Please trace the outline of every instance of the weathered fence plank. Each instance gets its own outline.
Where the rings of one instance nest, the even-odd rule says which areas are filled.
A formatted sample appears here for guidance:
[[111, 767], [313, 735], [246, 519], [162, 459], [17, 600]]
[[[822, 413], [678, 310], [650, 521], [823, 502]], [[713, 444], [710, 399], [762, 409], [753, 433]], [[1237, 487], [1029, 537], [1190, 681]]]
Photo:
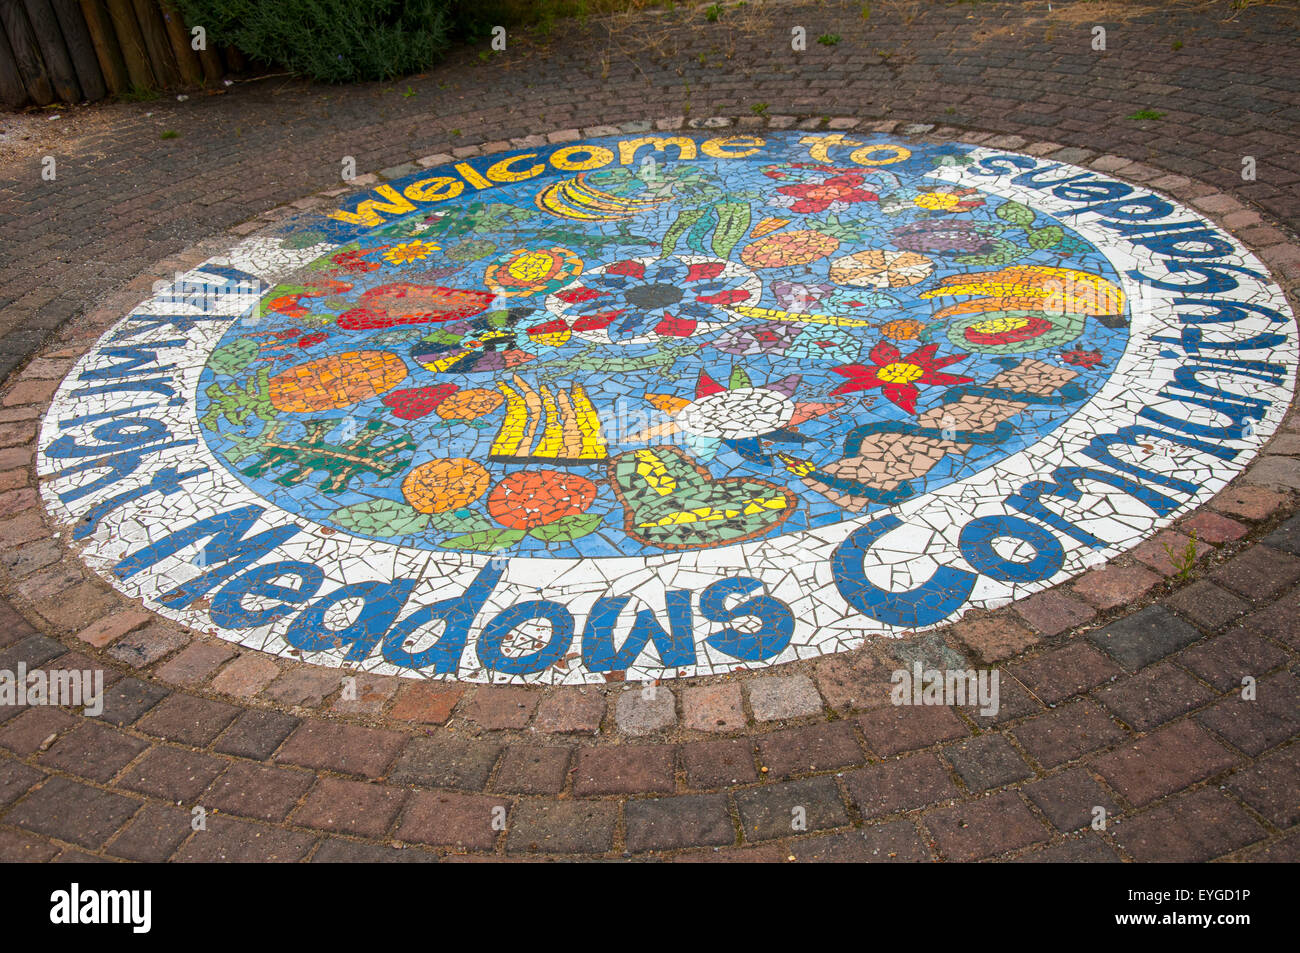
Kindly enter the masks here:
[[0, 22], [3, 26], [28, 95], [38, 105], [46, 105], [55, 101], [56, 94], [47, 71], [39, 46], [23, 6], [17, 2], [0, 3]]
[[190, 44], [190, 35], [180, 14], [165, 0], [160, 0], [159, 4], [161, 17], [182, 77], [185, 84], [193, 86], [201, 84], [203, 80], [203, 68]]
[[27, 102], [28, 96], [3, 27], [0, 25], [0, 103], [15, 108]]
[[83, 15], [77, 0], [49, 0], [55, 15], [84, 98], [91, 101], [102, 100], [107, 94], [105, 81], [99, 65], [98, 58]]
[[161, 86], [165, 88], [181, 85], [182, 79], [158, 8], [154, 0], [133, 0], [133, 5], [153, 70]]
[[109, 93], [116, 95], [128, 91], [131, 83], [120, 44], [103, 0], [79, 0], [79, 6]]
[[155, 79], [148, 55], [143, 36], [136, 20], [131, 0], [106, 0], [108, 9], [128, 71], [132, 87], [142, 90], [155, 88]]
[[73, 103], [83, 100], [82, 93], [72, 61], [69, 56], [54, 12], [48, 0], [23, 0], [23, 4], [47, 69], [51, 83], [58, 98], [64, 102]]

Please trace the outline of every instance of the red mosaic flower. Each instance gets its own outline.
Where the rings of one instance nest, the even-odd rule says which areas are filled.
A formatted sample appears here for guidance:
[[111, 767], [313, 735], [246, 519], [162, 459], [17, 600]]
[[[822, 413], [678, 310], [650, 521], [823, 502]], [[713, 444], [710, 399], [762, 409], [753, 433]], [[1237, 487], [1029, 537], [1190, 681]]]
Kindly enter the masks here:
[[830, 393], [834, 396], [879, 387], [886, 398], [909, 413], [915, 413], [920, 385], [954, 385], [973, 381], [971, 377], [943, 373], [939, 369], [965, 358], [967, 354], [961, 353], [941, 358], [934, 358], [938, 343], [928, 344], [914, 351], [904, 358], [898, 348], [883, 340], [873, 348], [869, 356], [875, 366], [852, 364], [833, 369], [835, 373], [849, 379]]
[[833, 176], [821, 182], [779, 186], [776, 191], [781, 194], [795, 198], [795, 202], [787, 207], [798, 213], [822, 213], [834, 203], [852, 203], [878, 200], [877, 193], [860, 188], [866, 177], [860, 174], [848, 173]]

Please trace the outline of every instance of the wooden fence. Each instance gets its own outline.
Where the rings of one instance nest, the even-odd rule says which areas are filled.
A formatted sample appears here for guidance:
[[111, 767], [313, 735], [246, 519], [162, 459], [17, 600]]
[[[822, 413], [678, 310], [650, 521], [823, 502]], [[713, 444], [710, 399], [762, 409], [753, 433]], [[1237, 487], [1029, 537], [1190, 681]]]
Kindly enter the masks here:
[[93, 101], [112, 96], [192, 86], [219, 81], [228, 72], [240, 72], [244, 67], [243, 57], [236, 50], [192, 49], [190, 32], [169, 0], [0, 0], [0, 104], [12, 107]]

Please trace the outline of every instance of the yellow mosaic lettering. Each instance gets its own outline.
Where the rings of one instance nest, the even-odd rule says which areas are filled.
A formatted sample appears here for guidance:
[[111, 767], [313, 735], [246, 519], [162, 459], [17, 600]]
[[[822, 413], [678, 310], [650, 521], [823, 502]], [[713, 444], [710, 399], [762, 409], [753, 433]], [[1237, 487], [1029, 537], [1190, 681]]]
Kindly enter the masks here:
[[511, 165], [524, 160], [537, 158], [537, 153], [529, 153], [502, 160], [489, 167], [486, 172], [487, 178], [495, 182], [501, 183], [525, 181], [543, 173], [545, 166], [540, 163], [531, 166], [526, 170], [517, 172], [510, 169]]
[[763, 138], [751, 136], [733, 136], [731, 137], [721, 137], [708, 140], [702, 144], [701, 149], [707, 155], [714, 158], [742, 158], [752, 155], [760, 150], [766, 143]]
[[434, 177], [427, 179], [420, 180], [406, 187], [404, 194], [409, 200], [421, 202], [437, 202], [456, 197], [463, 191], [464, 183], [454, 177]]
[[637, 153], [643, 146], [650, 145], [653, 152], [665, 152], [669, 146], [676, 146], [679, 160], [690, 160], [697, 156], [695, 141], [687, 137], [677, 136], [667, 137], [647, 136], [621, 141], [619, 145], [620, 164], [629, 165], [634, 161]]
[[[614, 152], [604, 147], [588, 145], [576, 145], [563, 148], [553, 153], [550, 159], [551, 165], [558, 169], [565, 171], [585, 171], [603, 167], [614, 161]], [[588, 158], [581, 160], [575, 160], [569, 157], [577, 154], [585, 154]]]
[[[890, 144], [891, 145], [869, 145], [857, 150], [850, 154], [850, 160], [856, 164], [872, 166], [893, 164], [911, 158], [911, 150], [903, 146]], [[868, 157], [876, 153], [887, 153], [886, 158], [876, 159]]]
[[809, 146], [809, 157], [815, 161], [828, 163], [832, 161], [830, 155], [830, 148], [834, 146], [862, 146], [861, 142], [848, 139], [841, 133], [805, 136], [800, 138], [800, 144]]
[[462, 162], [456, 164], [454, 167], [465, 179], [472, 186], [480, 190], [493, 187], [494, 183], [485, 178], [476, 170], [467, 163]]
[[389, 185], [377, 186], [373, 191], [387, 201], [376, 199], [368, 199], [359, 203], [355, 211], [333, 210], [328, 213], [329, 217], [354, 225], [361, 225], [372, 227], [383, 224], [385, 220], [382, 213], [390, 215], [401, 215], [415, 210], [415, 206]]

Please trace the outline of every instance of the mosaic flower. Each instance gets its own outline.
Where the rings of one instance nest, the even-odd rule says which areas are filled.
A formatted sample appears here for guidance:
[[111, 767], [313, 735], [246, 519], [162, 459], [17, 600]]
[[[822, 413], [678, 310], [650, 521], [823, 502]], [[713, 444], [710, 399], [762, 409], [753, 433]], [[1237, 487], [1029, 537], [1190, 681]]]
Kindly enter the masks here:
[[898, 348], [886, 342], [879, 342], [869, 354], [874, 366], [856, 364], [835, 368], [834, 372], [849, 379], [831, 392], [832, 396], [880, 387], [885, 397], [908, 413], [915, 413], [920, 385], [952, 385], [971, 382], [974, 378], [946, 373], [939, 370], [966, 357], [961, 353], [936, 359], [937, 344], [928, 344], [903, 357]]
[[512, 251], [503, 259], [489, 266], [485, 271], [484, 282], [487, 287], [499, 294], [509, 297], [522, 297], [557, 291], [579, 275], [583, 269], [583, 263], [576, 254], [565, 248], [553, 247], [541, 249], [518, 248]]
[[734, 319], [727, 307], [754, 304], [761, 295], [761, 282], [749, 271], [731, 262], [699, 256], [684, 256], [680, 258], [631, 258], [588, 272], [580, 281], [548, 297], [546, 306], [566, 322], [574, 334], [597, 343], [645, 343], [667, 338], [685, 338], [716, 329]]
[[394, 246], [384, 253], [383, 258], [393, 264], [404, 264], [426, 258], [441, 247], [435, 243], [415, 240], [410, 242], [402, 243]]
[[970, 198], [979, 194], [977, 190], [968, 188], [960, 189], [937, 189], [921, 192], [913, 198], [913, 204], [928, 211], [946, 213], [968, 211], [986, 204], [982, 198]]
[[861, 188], [867, 176], [859, 173], [842, 173], [825, 177], [821, 181], [778, 186], [777, 190], [778, 196], [769, 201], [770, 205], [787, 208], [793, 212], [804, 214], [825, 212], [838, 213], [848, 210], [853, 203], [877, 200], [878, 196], [875, 192]]
[[667, 421], [629, 437], [629, 442], [646, 442], [684, 433], [692, 450], [704, 459], [710, 458], [724, 445], [752, 463], [767, 463], [770, 459], [762, 442], [801, 443], [808, 439], [794, 428], [799, 424], [823, 415], [841, 406], [842, 402], [794, 401], [802, 377], [793, 375], [755, 387], [745, 370], [736, 368], [724, 387], [703, 371], [698, 374], [694, 400], [670, 394], [648, 393], [645, 399], [668, 417]]

